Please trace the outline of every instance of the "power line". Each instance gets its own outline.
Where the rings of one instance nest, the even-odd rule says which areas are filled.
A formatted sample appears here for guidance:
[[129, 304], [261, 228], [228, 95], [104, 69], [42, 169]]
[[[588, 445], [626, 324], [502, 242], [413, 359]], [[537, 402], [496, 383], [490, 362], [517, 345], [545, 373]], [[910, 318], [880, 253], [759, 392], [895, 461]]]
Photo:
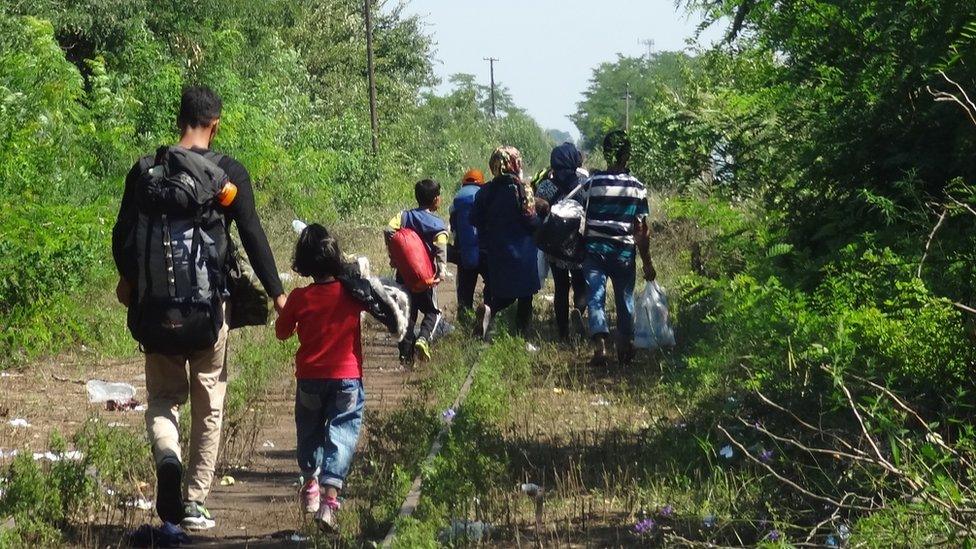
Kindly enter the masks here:
[[492, 117], [497, 118], [496, 106], [495, 91], [494, 66], [495, 62], [499, 61], [499, 59], [491, 57], [487, 57], [482, 60], [489, 61], [490, 65], [490, 93], [491, 101]]

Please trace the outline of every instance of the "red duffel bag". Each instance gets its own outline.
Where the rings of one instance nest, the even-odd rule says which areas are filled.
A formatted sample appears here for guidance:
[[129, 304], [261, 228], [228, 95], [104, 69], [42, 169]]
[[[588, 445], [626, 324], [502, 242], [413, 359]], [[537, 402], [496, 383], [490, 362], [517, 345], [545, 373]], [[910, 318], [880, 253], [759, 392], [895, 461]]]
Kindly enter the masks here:
[[392, 262], [403, 281], [404, 286], [414, 293], [420, 293], [434, 287], [436, 278], [435, 269], [426, 245], [419, 234], [414, 230], [407, 228], [402, 228], [397, 230], [389, 240], [388, 244], [389, 254]]

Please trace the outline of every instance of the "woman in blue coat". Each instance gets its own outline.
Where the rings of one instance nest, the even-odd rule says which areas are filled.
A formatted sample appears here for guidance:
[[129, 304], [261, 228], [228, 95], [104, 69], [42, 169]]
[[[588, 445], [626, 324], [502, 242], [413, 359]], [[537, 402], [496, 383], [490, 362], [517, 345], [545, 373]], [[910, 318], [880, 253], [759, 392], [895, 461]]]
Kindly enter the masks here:
[[536, 213], [531, 189], [522, 182], [522, 160], [520, 152], [513, 147], [500, 147], [493, 152], [489, 164], [493, 178], [477, 194], [471, 216], [472, 224], [477, 228], [480, 241], [487, 254], [488, 276], [491, 292], [490, 302], [478, 310], [475, 335], [490, 339], [492, 321], [497, 314], [512, 304], [517, 303], [516, 331], [521, 334], [527, 330], [532, 317], [532, 297], [541, 289], [537, 266], [537, 249], [532, 236], [540, 221]]

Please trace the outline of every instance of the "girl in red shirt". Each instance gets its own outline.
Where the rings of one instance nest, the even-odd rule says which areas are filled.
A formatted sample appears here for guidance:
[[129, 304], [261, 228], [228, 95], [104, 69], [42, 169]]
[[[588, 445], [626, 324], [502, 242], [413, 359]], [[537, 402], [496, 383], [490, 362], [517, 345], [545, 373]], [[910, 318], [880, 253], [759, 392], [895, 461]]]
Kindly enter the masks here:
[[305, 481], [301, 494], [306, 512], [313, 513], [321, 527], [335, 529], [335, 515], [340, 506], [338, 496], [349, 469], [360, 433], [365, 399], [362, 378], [361, 314], [365, 307], [338, 281], [343, 272], [342, 257], [337, 240], [320, 224], [311, 224], [303, 230], [296, 246], [293, 268], [298, 274], [313, 278], [313, 284], [292, 291], [276, 323], [276, 336], [283, 341], [298, 332], [299, 346], [295, 359], [297, 384], [295, 412], [298, 463]]

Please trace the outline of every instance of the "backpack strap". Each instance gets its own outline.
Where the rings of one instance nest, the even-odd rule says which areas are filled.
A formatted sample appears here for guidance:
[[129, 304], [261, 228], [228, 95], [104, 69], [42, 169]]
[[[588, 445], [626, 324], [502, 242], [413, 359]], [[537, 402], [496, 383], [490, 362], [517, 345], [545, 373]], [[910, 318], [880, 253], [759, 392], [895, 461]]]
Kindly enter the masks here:
[[574, 190], [572, 194], [574, 194], [585, 187], [587, 193], [586, 198], [586, 202], [584, 206], [584, 214], [581, 220], [579, 231], [580, 236], [585, 237], [587, 232], [587, 224], [589, 212], [590, 199], [592, 195], [592, 178], [588, 178]]
[[211, 150], [207, 150], [207, 151], [201, 154], [205, 158], [215, 164], [219, 167], [220, 162], [227, 156], [225, 155]]

